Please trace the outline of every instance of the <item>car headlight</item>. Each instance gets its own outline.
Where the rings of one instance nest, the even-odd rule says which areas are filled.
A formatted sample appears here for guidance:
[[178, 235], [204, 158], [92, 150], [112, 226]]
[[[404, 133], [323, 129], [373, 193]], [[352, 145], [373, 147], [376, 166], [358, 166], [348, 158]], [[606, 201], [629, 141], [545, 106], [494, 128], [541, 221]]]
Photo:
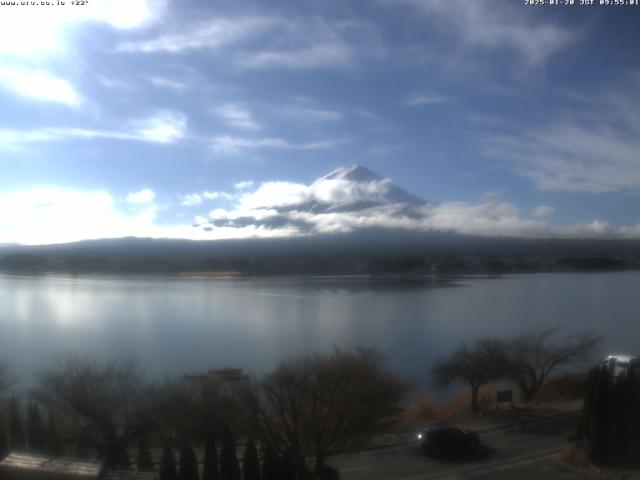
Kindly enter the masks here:
[[417, 438], [420, 439], [422, 438], [422, 434], [421, 433], [417, 435]]

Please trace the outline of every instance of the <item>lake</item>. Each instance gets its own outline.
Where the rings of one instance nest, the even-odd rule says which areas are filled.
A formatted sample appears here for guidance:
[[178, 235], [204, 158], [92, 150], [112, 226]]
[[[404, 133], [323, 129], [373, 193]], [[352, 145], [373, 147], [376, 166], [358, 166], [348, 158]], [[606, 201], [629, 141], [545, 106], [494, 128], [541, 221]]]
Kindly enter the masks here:
[[257, 376], [270, 370], [284, 357], [329, 349], [333, 345], [378, 345], [391, 354], [391, 367], [413, 380], [426, 382], [431, 362], [455, 348], [460, 342], [486, 335], [507, 336], [535, 326], [562, 325], [567, 335], [592, 330], [604, 335], [603, 355], [609, 352], [640, 352], [640, 272], [613, 273], [566, 273], [514, 275], [498, 277], [430, 277], [409, 279], [344, 277], [222, 278], [125, 276], [32, 276], [0, 275], [0, 357], [8, 361], [25, 386], [33, 380], [33, 373], [47, 366], [56, 353], [72, 350], [138, 361], [150, 376], [179, 375], [187, 371], [204, 371], [211, 367], [237, 366]]

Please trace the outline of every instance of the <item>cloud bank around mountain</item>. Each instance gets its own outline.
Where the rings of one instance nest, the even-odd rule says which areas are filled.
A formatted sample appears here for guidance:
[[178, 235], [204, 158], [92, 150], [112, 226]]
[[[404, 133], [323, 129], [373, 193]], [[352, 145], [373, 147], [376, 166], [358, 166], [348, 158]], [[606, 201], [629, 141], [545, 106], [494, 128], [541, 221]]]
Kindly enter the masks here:
[[[346, 234], [365, 229], [382, 229], [412, 232], [443, 232], [496, 237], [502, 236], [536, 238], [640, 238], [640, 225], [614, 226], [597, 218], [581, 224], [555, 225], [548, 221], [555, 213], [554, 206], [542, 205], [529, 210], [489, 196], [476, 203], [458, 201], [438, 203], [422, 199], [407, 192], [392, 182], [363, 167], [343, 167], [309, 184], [281, 181], [269, 181], [256, 185], [247, 180], [230, 185], [229, 191], [205, 191], [174, 195], [172, 201], [147, 187], [118, 197], [106, 191], [83, 191], [43, 188], [0, 194], [0, 211], [6, 212], [0, 217], [0, 243], [44, 244], [129, 236], [201, 240], [314, 236]], [[162, 219], [162, 213], [173, 200], [182, 210], [182, 219], [195, 218], [194, 222]]]

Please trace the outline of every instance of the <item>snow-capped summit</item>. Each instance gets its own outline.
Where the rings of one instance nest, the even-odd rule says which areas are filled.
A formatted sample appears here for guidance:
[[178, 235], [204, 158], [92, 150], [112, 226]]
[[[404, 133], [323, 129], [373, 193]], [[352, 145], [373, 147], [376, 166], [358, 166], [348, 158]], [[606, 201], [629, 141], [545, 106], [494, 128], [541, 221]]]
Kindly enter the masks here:
[[[421, 206], [430, 202], [410, 193], [394, 184], [390, 179], [385, 178], [365, 167], [358, 165], [350, 165], [341, 167], [318, 179], [312, 184], [312, 188], [321, 189], [331, 188], [333, 190], [343, 189], [352, 192], [358, 192], [361, 198], [353, 199], [351, 206], [361, 208], [389, 204], [406, 204], [410, 206]], [[343, 201], [341, 205], [325, 205], [323, 209], [333, 210], [337, 208], [342, 210], [345, 206]], [[328, 187], [337, 181], [339, 185]]]
[[341, 167], [320, 178], [315, 182], [321, 182], [327, 180], [344, 180], [356, 182], [362, 182], [381, 181], [385, 179], [381, 176], [365, 167], [358, 165], [350, 165]]

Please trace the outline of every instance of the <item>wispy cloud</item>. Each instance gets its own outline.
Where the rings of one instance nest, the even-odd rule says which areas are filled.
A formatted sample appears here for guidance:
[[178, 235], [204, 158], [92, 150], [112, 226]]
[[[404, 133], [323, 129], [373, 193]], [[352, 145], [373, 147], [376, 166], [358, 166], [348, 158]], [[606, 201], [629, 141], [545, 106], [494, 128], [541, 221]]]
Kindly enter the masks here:
[[245, 180], [247, 181], [242, 181], [234, 183], [234, 189], [239, 190], [243, 190], [250, 189], [254, 187], [254, 182], [250, 180]]
[[544, 206], [539, 206], [534, 208], [532, 212], [532, 215], [536, 217], [543, 217], [548, 216], [554, 213], [555, 212], [555, 208], [556, 207], [543, 205]]
[[187, 86], [183, 83], [172, 79], [156, 76], [149, 76], [144, 76], [144, 79], [156, 87], [174, 90], [182, 90]]
[[339, 110], [324, 108], [320, 106], [313, 100], [306, 98], [298, 98], [295, 102], [288, 104], [280, 105], [275, 108], [276, 115], [283, 117], [306, 122], [336, 122], [344, 119], [344, 114]]
[[347, 44], [340, 41], [333, 41], [322, 44], [293, 49], [267, 50], [250, 52], [239, 55], [236, 62], [241, 68], [252, 69], [265, 69], [282, 67], [290, 69], [297, 69], [301, 70], [323, 68], [342, 68], [352, 66], [356, 55], [354, 48]]
[[404, 105], [415, 107], [426, 105], [433, 105], [442, 104], [450, 101], [451, 99], [449, 97], [440, 95], [416, 94], [407, 98]]
[[276, 137], [254, 138], [230, 136], [223, 136], [215, 137], [211, 142], [211, 147], [214, 152], [219, 153], [233, 155], [240, 155], [248, 151], [263, 149], [279, 149], [302, 150], [332, 149], [345, 142], [342, 140], [325, 140], [303, 143], [292, 143], [285, 139]]
[[625, 134], [621, 131], [613, 131], [607, 125], [589, 126], [577, 123], [547, 125], [536, 131], [520, 134], [494, 136], [483, 140], [486, 155], [495, 158], [499, 158], [509, 161], [517, 172], [533, 180], [536, 185], [543, 190], [578, 191], [597, 193], [640, 189], [640, 170], [638, 166], [638, 153], [640, 149], [640, 140], [636, 134]]
[[515, 51], [526, 68], [538, 67], [544, 64], [547, 59], [567, 46], [573, 37], [567, 29], [549, 22], [538, 21], [526, 10], [507, 1], [480, 0], [471, 2], [464, 0], [450, 0], [445, 2], [438, 0], [381, 0], [380, 3], [392, 5], [404, 4], [412, 6], [419, 12], [453, 31], [467, 49], [472, 50], [484, 49], [493, 50], [501, 49]]
[[0, 147], [11, 148], [19, 147], [26, 144], [42, 142], [71, 141], [75, 139], [84, 140], [105, 139], [120, 140], [167, 144], [176, 143], [186, 136], [186, 117], [179, 112], [161, 111], [149, 117], [134, 120], [129, 123], [128, 129], [118, 130], [109, 130], [67, 127], [49, 127], [25, 130], [9, 129], [0, 129]]
[[226, 125], [233, 127], [248, 130], [260, 130], [262, 127], [253, 117], [252, 113], [249, 109], [238, 104], [228, 103], [219, 106], [214, 109], [215, 115], [223, 121]]
[[82, 98], [68, 81], [44, 71], [25, 70], [16, 68], [0, 67], [0, 88], [3, 87], [19, 95], [33, 100], [59, 103], [74, 107], [79, 106], [82, 102]]
[[191, 28], [175, 33], [167, 34], [148, 40], [119, 43], [117, 50], [125, 52], [152, 53], [179, 53], [190, 50], [205, 49], [217, 50], [226, 46], [247, 41], [277, 25], [277, 21], [269, 17], [238, 17], [240, 18], [214, 19]]
[[184, 30], [145, 40], [121, 42], [116, 49], [121, 52], [140, 53], [169, 53], [178, 54], [194, 50], [208, 49], [238, 69], [247, 70], [282, 68], [297, 70], [336, 68], [351, 68], [364, 58], [379, 54], [383, 50], [371, 26], [359, 21], [332, 22], [318, 17], [287, 18], [274, 16], [255, 16], [216, 18]]

